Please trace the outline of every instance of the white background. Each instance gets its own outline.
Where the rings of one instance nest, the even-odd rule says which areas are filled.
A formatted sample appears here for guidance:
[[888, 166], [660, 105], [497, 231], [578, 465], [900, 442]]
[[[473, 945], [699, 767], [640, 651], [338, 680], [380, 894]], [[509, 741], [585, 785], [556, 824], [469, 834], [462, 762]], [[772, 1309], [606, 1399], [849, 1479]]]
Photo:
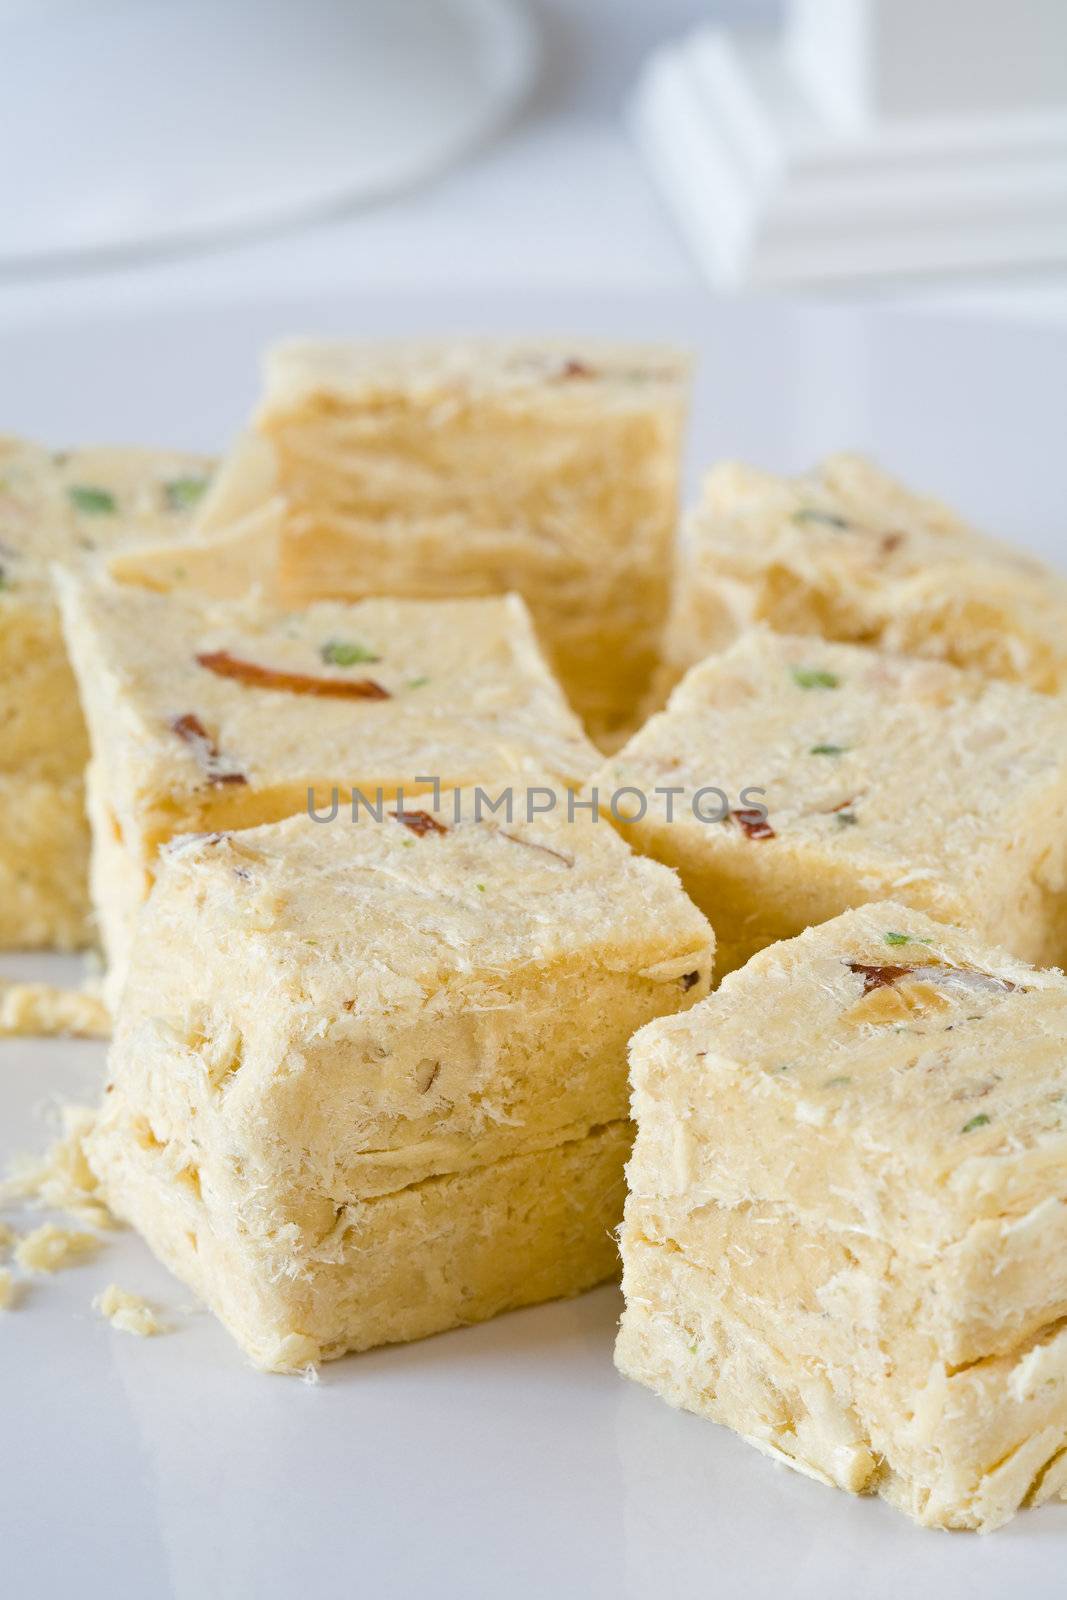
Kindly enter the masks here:
[[[265, 298], [301, 291], [408, 287], [427, 290], [478, 286], [682, 289], [697, 284], [695, 269], [639, 165], [621, 119], [621, 108], [651, 47], [708, 18], [757, 23], [777, 16], [775, 0], [538, 0], [533, 6], [544, 44], [543, 71], [530, 102], [504, 136], [441, 181], [371, 210], [336, 217], [253, 241], [121, 267], [31, 281], [0, 278], [0, 327], [35, 317], [146, 304]], [[1067, 323], [1067, 274], [1036, 272], [1009, 278], [893, 289], [899, 301]], [[17, 183], [18, 141], [10, 129], [4, 140], [11, 181]]]

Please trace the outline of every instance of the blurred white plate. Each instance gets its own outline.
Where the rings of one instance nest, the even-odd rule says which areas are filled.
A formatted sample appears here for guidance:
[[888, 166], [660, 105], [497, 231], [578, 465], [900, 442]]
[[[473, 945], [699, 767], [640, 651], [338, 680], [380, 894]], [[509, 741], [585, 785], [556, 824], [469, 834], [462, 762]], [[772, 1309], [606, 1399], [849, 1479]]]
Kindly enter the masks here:
[[0, 54], [0, 123], [4, 143], [5, 201], [0, 231], [0, 265], [23, 267], [57, 257], [90, 256], [202, 243], [389, 194], [441, 170], [498, 127], [523, 97], [537, 64], [537, 38], [521, 0], [0, 0], [5, 39]]
[[[33, 1286], [21, 1308], [0, 1320], [0, 1581], [6, 1594], [38, 1600], [277, 1600], [338, 1594], [376, 1600], [544, 1599], [729, 1600], [898, 1600], [903, 1593], [949, 1600], [1061, 1600], [1067, 1505], [1024, 1515], [989, 1539], [921, 1531], [881, 1504], [837, 1494], [771, 1463], [724, 1430], [673, 1411], [614, 1373], [610, 1352], [620, 1302], [616, 1289], [326, 1367], [319, 1387], [251, 1372], [227, 1337], [128, 1233], [93, 1262]], [[714, 302], [706, 297], [589, 296], [374, 297], [222, 308], [0, 330], [0, 429], [34, 432], [60, 443], [91, 435], [218, 447], [252, 403], [258, 348], [281, 333], [552, 329], [682, 339], [700, 355], [691, 475], [717, 455], [736, 454], [789, 470], [846, 443], [877, 450], [888, 465], [956, 500], [992, 528], [1055, 557], [1066, 551], [1061, 389], [1067, 336], [889, 314]], [[43, 1147], [52, 1097], [95, 1095], [104, 1066], [100, 1045], [0, 1041], [0, 1167], [15, 1149]], [[145, 1343], [109, 1330], [90, 1311], [91, 1296], [112, 1279], [157, 1301], [176, 1323], [174, 1334]], [[45, 970], [51, 963], [0, 958], [0, 972]]]

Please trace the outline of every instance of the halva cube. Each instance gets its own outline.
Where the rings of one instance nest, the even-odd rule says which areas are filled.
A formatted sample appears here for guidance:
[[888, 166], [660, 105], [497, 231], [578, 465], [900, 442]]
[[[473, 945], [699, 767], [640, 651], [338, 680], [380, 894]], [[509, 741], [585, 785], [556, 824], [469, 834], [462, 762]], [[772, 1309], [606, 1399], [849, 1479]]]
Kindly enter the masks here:
[[181, 538], [210, 477], [210, 463], [200, 457], [178, 452], [103, 447], [58, 453], [12, 437], [0, 440], [0, 905], [0, 947], [79, 946], [90, 939], [87, 877], [88, 837], [82, 776], [89, 749], [78, 696], [63, 641], [50, 573], [51, 562], [70, 563], [131, 549], [139, 542]]
[[981, 534], [939, 501], [912, 492], [863, 458], [838, 454], [804, 477], [789, 480], [733, 463], [717, 466], [706, 478], [701, 503], [687, 521], [665, 646], [669, 678], [676, 678], [694, 662], [723, 647], [749, 624], [762, 621], [783, 632], [816, 634], [835, 640], [880, 643], [886, 648], [944, 660], [1047, 693], [1067, 687], [1067, 580], [1039, 560]]
[[673, 866], [717, 930], [720, 974], [741, 964], [760, 948], [871, 899], [894, 897], [947, 921], [964, 923], [1028, 961], [1061, 964], [1067, 957], [1067, 701], [936, 662], [756, 628], [741, 637], [728, 651], [693, 668], [656, 717], [594, 777], [601, 805], [613, 801], [624, 834], [642, 851]]
[[974, 935], [936, 922], [898, 902], [867, 905], [763, 951], [694, 1011], [643, 1028], [630, 1048], [636, 1137], [622, 1237], [626, 1305], [615, 1355], [620, 1369], [675, 1404], [728, 1425], [779, 1461], [856, 1493], [878, 1493], [927, 1526], [988, 1529], [1064, 1488], [1067, 1474], [1067, 983], [1060, 972], [1034, 970]]
[[319, 823], [305, 815], [248, 831], [177, 840], [167, 847], [143, 917], [111, 1049], [109, 1089], [87, 1150], [111, 1208], [137, 1227], [160, 1257], [204, 1298], [257, 1365], [281, 1370], [483, 1319], [507, 1308], [579, 1291], [613, 1274], [629, 1134], [625, 1043], [638, 1025], [691, 1004], [709, 990], [714, 935], [670, 871], [635, 856], [603, 821], [568, 809], [563, 790], [515, 791], [513, 815], [479, 813], [478, 792], [415, 799], [375, 817]]
[[117, 996], [139, 906], [151, 884], [159, 846], [175, 834], [250, 827], [304, 810], [356, 802], [477, 782], [507, 782], [534, 770], [566, 783], [582, 783], [598, 758], [541, 657], [525, 607], [516, 596], [452, 602], [374, 600], [351, 604], [321, 602], [295, 614], [256, 601], [233, 603], [67, 575], [60, 582], [69, 651], [79, 680], [94, 751], [87, 792], [93, 831], [92, 891], [110, 967], [109, 998]]
[[212, 525], [277, 496], [283, 509], [279, 579], [291, 601], [390, 594], [428, 598], [520, 592], [526, 599], [551, 662], [593, 738], [618, 741], [656, 670], [670, 582], [688, 371], [686, 361], [674, 351], [641, 345], [477, 340], [448, 342], [290, 343], [268, 355], [265, 393], [252, 439], [242, 439], [210, 511]]

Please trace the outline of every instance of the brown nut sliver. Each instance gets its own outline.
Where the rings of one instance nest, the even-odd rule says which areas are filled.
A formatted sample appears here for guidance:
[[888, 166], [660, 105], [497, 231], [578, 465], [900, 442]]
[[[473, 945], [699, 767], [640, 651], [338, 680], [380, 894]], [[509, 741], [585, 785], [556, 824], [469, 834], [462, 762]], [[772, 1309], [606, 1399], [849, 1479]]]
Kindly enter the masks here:
[[225, 650], [198, 653], [196, 659], [199, 665], [219, 676], [242, 682], [254, 687], [327, 698], [371, 700], [385, 700], [391, 698], [390, 693], [373, 679], [336, 679], [272, 668], [234, 656]]
[[729, 816], [738, 823], [747, 838], [755, 840], [763, 840], [777, 837], [776, 832], [763, 812], [756, 808], [731, 809]]
[[169, 725], [172, 731], [191, 748], [206, 777], [214, 784], [245, 785], [248, 779], [239, 771], [227, 768], [220, 751], [195, 713], [187, 713], [171, 718]]
[[398, 810], [389, 814], [418, 837], [423, 837], [431, 833], [444, 834], [448, 831], [447, 827], [438, 821], [430, 814], [421, 810]]
[[519, 837], [503, 829], [498, 830], [502, 837], [517, 845], [546, 854], [560, 861], [568, 868], [573, 868], [575, 864], [575, 859], [567, 854], [540, 843]]
[[893, 985], [916, 969], [909, 966], [891, 965], [874, 965], [850, 961], [845, 963], [851, 972], [864, 976], [864, 996], [875, 989]]

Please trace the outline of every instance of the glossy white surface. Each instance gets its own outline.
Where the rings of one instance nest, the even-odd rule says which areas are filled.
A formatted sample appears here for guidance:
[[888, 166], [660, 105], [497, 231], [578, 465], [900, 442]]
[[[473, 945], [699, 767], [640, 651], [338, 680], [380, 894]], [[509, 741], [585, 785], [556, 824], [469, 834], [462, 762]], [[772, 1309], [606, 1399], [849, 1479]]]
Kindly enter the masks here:
[[[843, 126], [838, 109], [801, 82], [780, 30], [700, 26], [691, 35], [654, 53], [630, 105], [630, 121], [648, 170], [710, 282], [719, 286], [754, 289], [866, 284], [1010, 268], [1032, 270], [1053, 262], [1067, 266], [1067, 104], [1001, 114], [995, 105], [982, 115], [891, 117]], [[1061, 33], [1067, 43], [1067, 14], [1060, 12]], [[921, 57], [928, 41], [921, 37], [914, 49]], [[1005, 32], [1013, 33], [1007, 13], [1001, 12]], [[834, 79], [833, 51], [827, 78]]]
[[[1067, 1507], [1045, 1507], [988, 1539], [921, 1532], [878, 1503], [851, 1500], [775, 1466], [724, 1431], [669, 1409], [613, 1372], [610, 1346], [620, 1303], [615, 1289], [325, 1368], [318, 1387], [250, 1372], [225, 1334], [127, 1233], [92, 1262], [35, 1285], [0, 1329], [0, 1590], [38, 1600], [78, 1593], [82, 1600], [264, 1600], [343, 1595], [377, 1600], [565, 1597], [661, 1600], [731, 1597], [993, 1600], [1010, 1592], [1046, 1600], [1062, 1595]], [[789, 469], [844, 443], [876, 448], [887, 464], [956, 500], [993, 529], [1060, 558], [1067, 552], [1067, 506], [1062, 488], [1062, 336], [907, 318], [604, 293], [558, 297], [358, 297], [27, 326], [0, 338], [0, 425], [66, 441], [90, 434], [216, 446], [239, 422], [254, 393], [253, 355], [265, 339], [288, 332], [548, 328], [668, 336], [690, 342], [701, 355], [692, 465], [731, 451]], [[0, 1041], [0, 1158], [46, 1143], [49, 1103], [94, 1092], [103, 1067], [102, 1046]], [[90, 1299], [111, 1280], [156, 1300], [176, 1325], [168, 1337], [143, 1343], [100, 1324]], [[41, 969], [41, 962], [3, 958], [0, 974]]]
[[0, 62], [0, 97], [8, 127], [19, 136], [20, 160], [10, 166], [6, 215], [0, 239], [0, 268], [209, 243], [382, 196], [437, 173], [495, 128], [514, 110], [536, 71], [536, 34], [519, 0], [304, 0], [297, 7], [284, 0], [191, 0], [164, 5], [137, 0], [49, 0], [8, 19]]
[[[700, 281], [698, 269], [664, 204], [649, 182], [621, 112], [655, 46], [681, 38], [700, 22], [767, 24], [780, 12], [774, 0], [535, 0], [542, 64], [532, 96], [503, 133], [439, 179], [396, 196], [386, 205], [354, 208], [306, 225], [234, 240], [199, 251], [126, 259], [100, 272], [0, 276], [0, 326], [52, 312], [96, 316], [141, 307], [256, 299], [299, 292], [306, 296], [404, 289], [423, 292], [511, 284], [525, 288], [688, 291]], [[893, 295], [919, 305], [1067, 326], [1067, 272], [1053, 268], [1025, 274], [996, 274], [949, 283], [897, 286]], [[0, 7], [38, 22], [45, 3], [69, 11], [79, 9], [79, 0], [0, 0]], [[18, 183], [25, 156], [20, 143], [10, 177]], [[39, 137], [54, 136], [53, 122], [42, 122]], [[125, 71], [121, 56], [112, 70]]]

